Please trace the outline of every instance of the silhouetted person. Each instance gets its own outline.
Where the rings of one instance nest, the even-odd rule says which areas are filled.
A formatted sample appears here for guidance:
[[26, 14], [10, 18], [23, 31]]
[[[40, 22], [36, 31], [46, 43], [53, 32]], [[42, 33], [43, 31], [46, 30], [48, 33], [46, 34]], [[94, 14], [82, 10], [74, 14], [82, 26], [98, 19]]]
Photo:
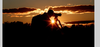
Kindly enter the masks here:
[[[57, 14], [53, 12], [53, 10], [50, 10], [48, 12], [40, 15], [38, 15], [32, 18], [32, 22], [31, 22], [31, 29], [33, 30], [31, 31], [31, 35], [33, 38], [32, 38], [36, 44], [45, 44], [48, 43], [48, 40], [49, 42], [51, 41], [50, 39], [52, 38], [52, 41], [55, 41], [53, 40], [53, 37], [55, 35], [56, 32], [55, 31], [58, 28], [60, 27], [57, 25], [57, 21], [59, 22], [60, 25], [61, 25], [60, 21], [58, 20], [58, 16], [61, 16], [61, 14]], [[51, 21], [50, 18], [51, 16], [54, 16], [55, 17], [55, 23], [54, 24], [55, 24], [55, 27], [53, 28], [54, 30], [52, 31], [52, 24], [51, 24]], [[61, 27], [63, 27], [61, 26]], [[54, 25], [53, 26], [54, 26]], [[52, 36], [52, 37], [51, 36]], [[54, 37], [55, 38], [55, 37]], [[48, 39], [49, 39], [49, 40]], [[50, 40], [50, 41], [49, 41]]]
[[49, 40], [47, 40], [49, 35], [51, 31], [51, 26], [50, 21], [51, 23], [50, 17], [54, 15], [54, 14], [53, 10], [49, 10], [48, 12], [40, 15], [38, 15], [32, 18], [31, 27], [32, 31], [31, 32], [31, 36], [34, 38], [32, 38], [36, 44], [42, 44], [47, 42]]

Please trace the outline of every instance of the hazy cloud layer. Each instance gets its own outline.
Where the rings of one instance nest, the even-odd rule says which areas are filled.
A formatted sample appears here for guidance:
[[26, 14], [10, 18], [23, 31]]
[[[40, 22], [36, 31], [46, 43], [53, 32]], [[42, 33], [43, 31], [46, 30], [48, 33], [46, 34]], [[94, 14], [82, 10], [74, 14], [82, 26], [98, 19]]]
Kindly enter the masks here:
[[35, 16], [39, 14], [43, 14], [43, 13], [48, 11], [50, 9], [54, 10], [55, 13], [60, 13], [73, 14], [79, 14], [90, 13], [94, 13], [94, 6], [92, 5], [78, 5], [76, 6], [49, 6], [43, 10], [42, 10], [39, 8], [29, 8], [25, 7], [23, 8], [19, 8], [7, 9], [3, 9], [3, 14], [7, 14], [11, 16], [12, 17], [31, 17]]
[[7, 9], [3, 9], [3, 13], [21, 13], [30, 11], [37, 10], [34, 8], [29, 8], [23, 7], [25, 8], [17, 8]]
[[[74, 12], [80, 13], [85, 12], [94, 12], [94, 5], [79, 5], [75, 6], [51, 6], [47, 8], [44, 9], [44, 10], [33, 8], [29, 8], [25, 7], [23, 8], [19, 8], [7, 9], [3, 9], [3, 13], [19, 13], [30, 12], [31, 11], [35, 13], [43, 13], [47, 11], [49, 10], [46, 9], [51, 9], [55, 11], [61, 12], [62, 11], [63, 12], [64, 10], [65, 13], [69, 11]], [[45, 10], [46, 10], [46, 11], [45, 11]]]

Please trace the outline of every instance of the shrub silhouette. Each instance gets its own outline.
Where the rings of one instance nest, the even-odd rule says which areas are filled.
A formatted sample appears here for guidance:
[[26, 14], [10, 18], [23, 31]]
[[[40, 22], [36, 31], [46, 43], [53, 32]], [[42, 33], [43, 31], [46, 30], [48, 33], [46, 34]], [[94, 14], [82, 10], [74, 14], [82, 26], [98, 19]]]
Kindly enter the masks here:
[[[63, 47], [63, 46], [70, 46], [70, 47], [94, 47], [94, 25], [93, 24], [89, 26], [84, 27], [84, 26], [80, 25], [79, 26], [76, 26], [74, 25], [71, 28], [68, 28], [67, 26], [64, 26], [62, 29], [57, 30], [49, 32], [48, 36], [45, 36], [45, 35], [47, 35], [47, 34], [44, 34], [45, 37], [43, 37], [43, 31], [41, 31], [41, 36], [39, 36], [37, 37], [37, 34], [36, 35], [34, 31], [31, 31], [31, 27], [30, 24], [27, 23], [24, 23], [19, 21], [16, 22], [10, 22], [10, 23], [6, 22], [3, 23], [3, 47], [23, 47], [24, 46], [24, 47], [31, 47], [39, 44], [41, 46], [43, 45], [43, 46], [46, 46], [47, 45], [47, 47], [49, 46], [52, 46], [55, 45], [55, 46], [60, 46], [61, 45]], [[34, 37], [37, 37], [38, 38], [38, 37], [41, 37], [38, 39], [39, 43], [36, 43], [34, 44], [34, 41], [36, 41], [34, 40]], [[47, 37], [46, 39], [45, 37]], [[43, 38], [45, 38], [44, 40]], [[33, 36], [34, 35], [34, 37]], [[35, 35], [34, 34], [35, 34]]]

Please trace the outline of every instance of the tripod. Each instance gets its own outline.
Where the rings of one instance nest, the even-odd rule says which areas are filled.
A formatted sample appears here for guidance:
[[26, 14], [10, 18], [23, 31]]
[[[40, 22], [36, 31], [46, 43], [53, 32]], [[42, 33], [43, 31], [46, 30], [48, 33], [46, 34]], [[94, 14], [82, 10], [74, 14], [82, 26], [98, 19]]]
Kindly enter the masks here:
[[[59, 16], [55, 16], [55, 18], [54, 18], [56, 26], [59, 27], [60, 24], [61, 29], [62, 27], [60, 20], [57, 18]], [[57, 23], [58, 20], [59, 25]]]

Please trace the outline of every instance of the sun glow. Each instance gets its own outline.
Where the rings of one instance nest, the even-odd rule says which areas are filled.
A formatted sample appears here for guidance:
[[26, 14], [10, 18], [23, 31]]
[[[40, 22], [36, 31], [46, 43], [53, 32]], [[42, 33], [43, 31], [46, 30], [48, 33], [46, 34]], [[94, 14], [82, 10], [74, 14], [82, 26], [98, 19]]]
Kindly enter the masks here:
[[56, 17], [52, 17], [50, 18], [51, 22], [51, 23], [55, 23], [55, 22], [54, 18]]
[[51, 23], [54, 23], [56, 21], [52, 20], [51, 19]]

